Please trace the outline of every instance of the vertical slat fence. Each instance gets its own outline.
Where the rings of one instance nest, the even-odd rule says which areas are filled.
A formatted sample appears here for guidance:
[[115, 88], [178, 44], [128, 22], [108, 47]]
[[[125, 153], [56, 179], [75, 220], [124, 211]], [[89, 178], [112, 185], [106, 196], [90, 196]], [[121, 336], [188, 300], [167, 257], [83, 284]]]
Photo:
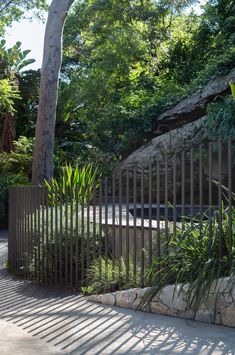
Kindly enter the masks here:
[[78, 289], [89, 284], [89, 268], [98, 265], [98, 278], [110, 280], [112, 291], [127, 285], [145, 286], [147, 284], [146, 271], [153, 261], [167, 251], [170, 239], [178, 233], [183, 233], [190, 224], [200, 231], [200, 237], [203, 239], [207, 224], [211, 240], [217, 232], [219, 234], [218, 253], [223, 256], [225, 244], [229, 249], [229, 254], [232, 259], [235, 245], [235, 205], [234, 142], [230, 138], [225, 143], [220, 140], [215, 142], [203, 143], [187, 150], [164, 154], [145, 166], [129, 168], [95, 183], [92, 188], [78, 187], [72, 191], [67, 188], [64, 192], [60, 188], [49, 190], [45, 187], [14, 187], [9, 190], [9, 265], [19, 276], [47, 284]]

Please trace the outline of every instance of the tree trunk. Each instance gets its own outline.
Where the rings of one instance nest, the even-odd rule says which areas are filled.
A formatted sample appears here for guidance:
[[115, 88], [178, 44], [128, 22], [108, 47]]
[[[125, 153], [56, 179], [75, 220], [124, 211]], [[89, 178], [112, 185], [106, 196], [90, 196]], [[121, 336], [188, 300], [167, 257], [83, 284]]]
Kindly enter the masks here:
[[3, 127], [0, 139], [0, 152], [10, 152], [12, 149], [13, 151], [13, 142], [16, 137], [15, 120], [14, 116], [9, 112], [5, 112], [3, 115], [2, 120], [3, 118]]
[[44, 40], [44, 45], [43, 60], [41, 72], [40, 93], [39, 107], [37, 119], [35, 138], [35, 148], [33, 160], [32, 177], [32, 184], [34, 185], [44, 184], [44, 179], [50, 180], [53, 175], [54, 136], [56, 117], [56, 110], [58, 94], [58, 87], [60, 71], [62, 59], [62, 37], [64, 24], [68, 10], [69, 10], [74, 0], [53, 0], [50, 6], [48, 16]]

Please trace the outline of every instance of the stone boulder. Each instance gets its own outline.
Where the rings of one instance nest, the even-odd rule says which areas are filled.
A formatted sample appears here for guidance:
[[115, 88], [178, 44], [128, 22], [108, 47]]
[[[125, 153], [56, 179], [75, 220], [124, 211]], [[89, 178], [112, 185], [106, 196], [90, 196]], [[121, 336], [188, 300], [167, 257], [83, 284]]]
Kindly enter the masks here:
[[226, 75], [217, 77], [209, 81], [208, 84], [199, 91], [194, 94], [183, 100], [173, 108], [164, 112], [157, 118], [157, 122], [171, 125], [172, 128], [181, 126], [186, 123], [194, 121], [203, 116], [206, 112], [207, 104], [211, 102], [218, 96], [226, 95], [230, 93], [229, 83], [230, 81], [235, 82], [235, 67]]

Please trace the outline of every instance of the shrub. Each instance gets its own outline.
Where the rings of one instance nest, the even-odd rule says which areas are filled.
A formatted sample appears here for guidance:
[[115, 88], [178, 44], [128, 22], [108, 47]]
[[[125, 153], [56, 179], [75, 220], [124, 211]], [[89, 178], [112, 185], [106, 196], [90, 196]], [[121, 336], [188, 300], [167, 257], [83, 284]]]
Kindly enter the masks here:
[[233, 97], [229, 96], [230, 97], [221, 98], [215, 102], [210, 104], [207, 111], [207, 118], [205, 128], [205, 135], [211, 140], [219, 138], [223, 141], [221, 142], [225, 142], [229, 136], [233, 139], [235, 139], [235, 101]]
[[87, 282], [88, 286], [81, 289], [86, 294], [100, 293], [111, 292], [121, 289], [127, 289], [133, 287], [141, 287], [141, 279], [140, 266], [137, 265], [135, 273], [132, 257], [129, 260], [129, 269], [127, 266], [126, 259], [123, 257], [114, 260], [110, 259], [105, 260], [104, 256], [95, 260], [90, 266], [88, 270], [87, 278]]
[[9, 175], [13, 174], [18, 175], [16, 174], [25, 175], [30, 177], [31, 173], [32, 160], [34, 143], [34, 139], [21, 136], [18, 140], [13, 142], [14, 150], [8, 153], [6, 152], [0, 153], [0, 173], [4, 174], [8, 173]]
[[13, 174], [6, 174], [0, 175], [0, 207], [1, 205], [0, 212], [0, 228], [5, 228], [7, 227], [8, 213], [8, 188], [14, 186], [23, 186], [29, 184], [28, 178], [25, 175], [21, 174], [17, 174], [11, 173]]
[[61, 174], [59, 179], [52, 178], [51, 182], [45, 180], [45, 184], [48, 189], [49, 193], [49, 198], [52, 204], [54, 204], [56, 200], [60, 200], [60, 189], [63, 196], [67, 200], [71, 199], [75, 201], [86, 203], [87, 199], [91, 199], [96, 189], [99, 185], [96, 180], [100, 178], [97, 173], [97, 168], [90, 164], [85, 165], [80, 169], [77, 165], [74, 169], [70, 164], [61, 168]]
[[[40, 281], [54, 280], [52, 283], [61, 283], [64, 287], [71, 286], [81, 286], [81, 276], [86, 277], [88, 266], [99, 256], [99, 251], [103, 252], [104, 247], [103, 234], [98, 225], [95, 230], [91, 227], [88, 228], [88, 223], [86, 217], [82, 217], [80, 205], [78, 210], [74, 208], [73, 203], [59, 205], [40, 208], [40, 210], [35, 209], [35, 214], [30, 217], [31, 223], [30, 227], [32, 232], [30, 239], [25, 246], [25, 251], [21, 263], [21, 270], [28, 273], [28, 277]], [[32, 211], [28, 212], [31, 216]], [[76, 268], [78, 273], [76, 276]]]
[[[183, 289], [183, 285], [190, 284], [186, 294], [188, 301], [188, 309], [192, 309], [195, 317], [198, 310], [203, 301], [208, 297], [213, 284], [215, 290], [220, 277], [232, 277], [235, 273], [235, 208], [232, 209], [232, 240], [229, 240], [229, 224], [228, 209], [223, 207], [221, 218], [222, 220], [222, 228], [220, 236], [219, 212], [215, 210], [213, 216], [210, 220], [205, 220], [206, 216], [197, 217], [188, 223], [185, 223], [183, 230], [177, 230], [176, 234], [171, 236], [169, 244], [168, 251], [163, 254], [154, 260], [147, 273], [147, 275], [153, 282], [152, 286], [146, 293], [141, 302], [140, 306], [147, 306], [162, 288], [169, 284], [181, 284], [182, 286], [177, 294], [173, 295], [177, 297]], [[219, 291], [223, 293], [225, 289]]]

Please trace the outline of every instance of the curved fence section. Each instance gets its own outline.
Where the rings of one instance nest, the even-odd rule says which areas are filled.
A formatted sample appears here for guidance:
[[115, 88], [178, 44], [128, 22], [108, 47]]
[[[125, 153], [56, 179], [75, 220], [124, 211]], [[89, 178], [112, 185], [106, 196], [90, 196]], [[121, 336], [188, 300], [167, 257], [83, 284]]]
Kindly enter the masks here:
[[163, 155], [144, 166], [124, 170], [98, 183], [87, 192], [86, 185], [65, 190], [58, 188], [49, 190], [45, 187], [14, 187], [9, 190], [9, 267], [23, 277], [44, 283], [73, 288], [79, 288], [90, 283], [87, 274], [90, 266], [97, 265], [98, 275], [104, 282], [113, 280], [113, 288], [121, 287], [123, 283], [139, 286], [146, 286], [146, 271], [154, 259], [171, 250], [171, 237], [192, 227], [202, 238], [206, 233], [211, 238], [218, 235], [218, 251], [222, 256], [224, 244], [231, 253], [235, 245], [235, 216], [234, 203], [235, 179], [233, 146], [230, 139], [225, 145], [220, 142], [210, 142], [191, 149]]

